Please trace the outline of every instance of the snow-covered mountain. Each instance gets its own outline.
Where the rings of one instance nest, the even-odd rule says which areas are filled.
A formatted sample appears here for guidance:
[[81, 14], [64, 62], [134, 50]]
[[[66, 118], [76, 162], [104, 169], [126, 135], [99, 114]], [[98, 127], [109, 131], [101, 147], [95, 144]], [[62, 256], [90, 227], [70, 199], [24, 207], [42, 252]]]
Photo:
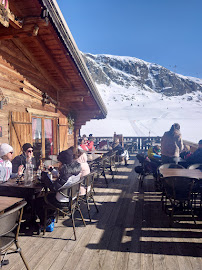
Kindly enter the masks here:
[[121, 133], [125, 136], [161, 136], [174, 122], [178, 122], [181, 126], [183, 138], [195, 142], [202, 138], [202, 80], [197, 78], [188, 77], [174, 73], [159, 65], [146, 62], [142, 60], [132, 57], [128, 57], [105, 55], [82, 54], [89, 70], [108, 109], [108, 115], [106, 119], [102, 120], [92, 120], [82, 127], [81, 133], [92, 133], [96, 136], [112, 136], [114, 132]]

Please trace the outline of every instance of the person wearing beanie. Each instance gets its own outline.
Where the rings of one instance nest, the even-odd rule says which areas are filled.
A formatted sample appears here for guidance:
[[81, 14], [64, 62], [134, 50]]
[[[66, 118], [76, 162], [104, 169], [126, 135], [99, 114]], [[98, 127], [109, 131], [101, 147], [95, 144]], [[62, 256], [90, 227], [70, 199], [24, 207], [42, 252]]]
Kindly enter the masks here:
[[9, 179], [11, 174], [12, 174], [12, 164], [11, 162], [13, 154], [13, 149], [9, 144], [5, 143], [4, 143], [0, 145], [0, 181], [4, 182], [8, 180]]
[[[6, 143], [2, 143], [0, 146], [0, 181], [4, 182], [8, 180], [11, 176], [12, 178], [12, 165], [11, 161], [13, 157], [13, 147]], [[20, 167], [18, 171], [18, 174], [22, 174], [22, 168]]]
[[23, 165], [23, 168], [26, 168], [26, 162], [27, 160], [31, 160], [32, 164], [33, 164], [34, 170], [37, 170], [36, 161], [34, 157], [33, 156], [33, 146], [29, 143], [25, 143], [22, 147], [23, 152], [22, 154], [15, 157], [12, 161], [12, 172], [14, 176], [14, 173], [17, 177], [18, 168]]

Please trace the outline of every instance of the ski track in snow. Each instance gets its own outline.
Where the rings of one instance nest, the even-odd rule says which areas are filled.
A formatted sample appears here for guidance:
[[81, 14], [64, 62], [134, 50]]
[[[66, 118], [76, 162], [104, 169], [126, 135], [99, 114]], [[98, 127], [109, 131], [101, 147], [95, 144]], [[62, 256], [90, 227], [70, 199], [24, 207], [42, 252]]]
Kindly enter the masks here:
[[[96, 85], [107, 107], [108, 114], [106, 119], [98, 120], [92, 120], [86, 123], [86, 125], [81, 127], [81, 134], [88, 134], [92, 133], [95, 136], [113, 136], [114, 131], [115, 132], [124, 136], [162, 136], [165, 131], [169, 130], [173, 123], [179, 123], [181, 127], [182, 138], [197, 143], [202, 137], [202, 105], [201, 92], [190, 93], [182, 96], [175, 96], [167, 97], [155, 92], [153, 93], [142, 90], [136, 87], [127, 89], [115, 84], [111, 84], [110, 86], [102, 85]], [[188, 100], [191, 95], [192, 99]]]

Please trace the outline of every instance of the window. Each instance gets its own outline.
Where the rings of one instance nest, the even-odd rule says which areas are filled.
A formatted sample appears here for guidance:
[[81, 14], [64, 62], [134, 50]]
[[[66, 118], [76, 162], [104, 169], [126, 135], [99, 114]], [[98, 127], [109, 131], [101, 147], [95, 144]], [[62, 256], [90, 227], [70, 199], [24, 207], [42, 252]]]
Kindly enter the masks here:
[[56, 134], [54, 134], [54, 120], [49, 118], [41, 117], [32, 117], [32, 139], [34, 150], [34, 154], [37, 160], [38, 160], [42, 158], [48, 159], [49, 155], [53, 155], [54, 153], [54, 145]]

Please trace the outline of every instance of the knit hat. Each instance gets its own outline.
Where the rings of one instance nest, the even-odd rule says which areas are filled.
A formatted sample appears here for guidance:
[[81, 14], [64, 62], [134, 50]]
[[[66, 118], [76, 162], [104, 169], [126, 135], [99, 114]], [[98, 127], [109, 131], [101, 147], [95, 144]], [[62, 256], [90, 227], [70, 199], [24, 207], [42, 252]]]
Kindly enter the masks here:
[[60, 152], [57, 158], [58, 160], [59, 161], [63, 164], [70, 164], [72, 162], [73, 158], [73, 153], [71, 149], [70, 149]]
[[29, 143], [25, 143], [22, 148], [24, 153], [25, 152], [27, 151], [27, 149], [32, 148], [33, 150], [33, 146]]
[[0, 146], [0, 157], [1, 157], [9, 153], [9, 152], [13, 152], [13, 148], [8, 144], [6, 143], [2, 143]]

